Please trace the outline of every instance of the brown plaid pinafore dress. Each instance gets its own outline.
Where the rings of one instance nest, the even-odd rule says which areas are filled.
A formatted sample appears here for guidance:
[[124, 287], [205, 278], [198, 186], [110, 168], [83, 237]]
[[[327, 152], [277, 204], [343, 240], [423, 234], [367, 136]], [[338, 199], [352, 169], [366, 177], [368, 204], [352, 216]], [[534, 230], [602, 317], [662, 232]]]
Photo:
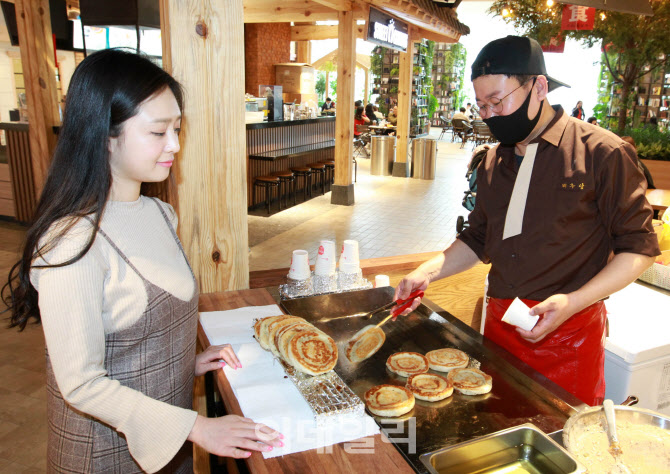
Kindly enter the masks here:
[[[125, 329], [106, 335], [105, 367], [109, 377], [152, 398], [183, 408], [192, 409], [192, 397], [196, 349], [198, 296], [197, 283], [191, 301], [183, 301], [148, 281], [100, 228], [100, 233], [144, 283], [148, 298], [147, 308], [137, 322]], [[123, 474], [144, 472], [130, 455], [125, 437], [111, 427], [70, 407], [63, 399], [56, 382], [47, 352], [47, 405], [49, 426], [48, 445], [48, 472], [71, 473], [116, 473]], [[193, 473], [192, 445], [187, 441], [174, 458], [159, 472], [164, 473]], [[160, 204], [154, 201], [164, 218], [188, 265], [188, 261], [177, 236]]]

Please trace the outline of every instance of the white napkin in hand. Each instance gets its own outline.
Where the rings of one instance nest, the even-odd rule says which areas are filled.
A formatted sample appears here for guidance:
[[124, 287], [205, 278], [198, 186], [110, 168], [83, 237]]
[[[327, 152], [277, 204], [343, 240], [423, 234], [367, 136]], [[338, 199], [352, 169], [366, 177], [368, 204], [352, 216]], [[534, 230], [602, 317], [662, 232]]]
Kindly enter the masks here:
[[530, 308], [517, 297], [513, 301], [503, 316], [502, 321], [521, 328], [527, 331], [531, 331], [537, 323], [539, 319], [539, 315], [533, 316], [529, 314]]

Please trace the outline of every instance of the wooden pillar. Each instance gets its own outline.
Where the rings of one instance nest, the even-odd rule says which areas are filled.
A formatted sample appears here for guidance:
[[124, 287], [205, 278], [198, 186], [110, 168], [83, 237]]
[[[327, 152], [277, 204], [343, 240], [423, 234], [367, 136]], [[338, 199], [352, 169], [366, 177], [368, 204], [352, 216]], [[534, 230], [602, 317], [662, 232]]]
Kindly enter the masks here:
[[326, 75], [325, 77], [326, 81], [325, 92], [325, 96], [324, 101], [325, 99], [325, 98], [329, 97], [329, 71], [326, 71]]
[[60, 125], [55, 68], [55, 60], [48, 0], [15, 0], [15, 6], [21, 56], [26, 92], [29, 126], [29, 137], [34, 183], [35, 196], [39, 196], [43, 187], [56, 140], [52, 127]]
[[180, 237], [202, 293], [248, 288], [249, 279], [246, 174], [246, 135], [244, 115], [244, 61], [243, 0], [160, 0], [164, 40], [174, 76], [182, 85], [185, 91], [185, 105], [180, 137], [182, 148], [175, 161], [174, 171], [176, 178]]
[[311, 64], [311, 41], [307, 40], [308, 41], [296, 41], [296, 62], [300, 63], [304, 63]]
[[367, 105], [367, 104], [370, 100], [369, 91], [369, 69], [364, 69], [365, 80], [364, 91], [364, 104]]
[[[311, 64], [311, 40], [306, 40], [304, 41], [295, 41], [296, 59], [296, 63], [304, 63]], [[295, 22], [294, 25], [297, 26], [303, 26], [316, 25], [316, 22]]]
[[349, 11], [339, 11], [338, 16], [338, 21], [337, 92], [337, 105], [335, 137], [335, 183], [332, 189], [331, 204], [337, 204], [350, 205], [354, 204], [354, 188], [352, 176], [353, 141], [353, 120], [355, 69], [355, 39], [354, 32], [355, 22], [353, 12]]
[[407, 48], [407, 52], [399, 54], [399, 74], [398, 97], [398, 112], [397, 135], [396, 158], [393, 168], [393, 176], [398, 177], [410, 177], [410, 163], [408, 156], [410, 113], [411, 88], [413, 64], [412, 58], [413, 54], [413, 31], [411, 26], [409, 32], [409, 39]]

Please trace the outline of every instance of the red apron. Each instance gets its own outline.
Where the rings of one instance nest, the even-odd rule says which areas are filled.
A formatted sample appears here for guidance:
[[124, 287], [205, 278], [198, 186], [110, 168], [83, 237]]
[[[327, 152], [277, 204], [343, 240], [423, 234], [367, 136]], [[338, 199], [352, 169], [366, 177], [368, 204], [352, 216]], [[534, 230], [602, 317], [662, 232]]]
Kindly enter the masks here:
[[[602, 403], [605, 393], [604, 366], [604, 355], [606, 311], [603, 301], [597, 302], [571, 317], [558, 328], [537, 343], [532, 343], [520, 337], [515, 326], [502, 322], [502, 317], [513, 300], [507, 299], [490, 298], [487, 307], [484, 335], [551, 380], [589, 405], [598, 405]], [[530, 307], [537, 305], [539, 301], [521, 300]]]

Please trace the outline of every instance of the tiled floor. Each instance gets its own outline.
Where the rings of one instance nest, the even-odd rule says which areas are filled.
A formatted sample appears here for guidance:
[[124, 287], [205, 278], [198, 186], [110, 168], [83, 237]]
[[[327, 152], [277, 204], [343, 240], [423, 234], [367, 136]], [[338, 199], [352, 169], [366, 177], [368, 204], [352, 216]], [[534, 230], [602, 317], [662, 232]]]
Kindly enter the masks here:
[[[455, 238], [457, 215], [467, 215], [461, 204], [463, 193], [467, 188], [465, 177], [471, 151], [470, 146], [460, 150], [460, 144], [443, 141], [438, 143], [438, 149], [435, 180], [426, 180], [373, 176], [369, 174], [370, 160], [358, 158], [358, 180], [355, 186], [355, 206], [338, 206], [330, 204], [330, 193], [267, 217], [249, 216], [250, 270], [289, 267], [293, 249], [303, 249], [309, 251], [311, 263], [314, 263], [319, 240], [335, 240], [338, 248], [345, 239], [359, 240], [360, 259], [441, 250]], [[436, 136], [440, 130], [432, 130]]]
[[[300, 248], [308, 250], [313, 262], [318, 241], [322, 239], [336, 240], [339, 246], [344, 239], [359, 240], [361, 258], [388, 256], [443, 249], [455, 236], [455, 223], [458, 215], [467, 215], [460, 202], [467, 185], [464, 177], [471, 151], [469, 146], [461, 150], [458, 144], [441, 141], [438, 146], [437, 172], [435, 181], [369, 176], [369, 160], [359, 158], [358, 179], [355, 190], [356, 204], [352, 206], [335, 206], [330, 204], [330, 193], [268, 217], [249, 216], [250, 266], [252, 270], [288, 267], [291, 251]], [[22, 334], [13, 329], [0, 329], [0, 445], [0, 473], [23, 473], [46, 472], [46, 424], [44, 340], [40, 326], [30, 325]], [[22, 226], [0, 220], [0, 283], [4, 284], [11, 265], [16, 261], [25, 230]], [[436, 137], [440, 130], [432, 130]]]

